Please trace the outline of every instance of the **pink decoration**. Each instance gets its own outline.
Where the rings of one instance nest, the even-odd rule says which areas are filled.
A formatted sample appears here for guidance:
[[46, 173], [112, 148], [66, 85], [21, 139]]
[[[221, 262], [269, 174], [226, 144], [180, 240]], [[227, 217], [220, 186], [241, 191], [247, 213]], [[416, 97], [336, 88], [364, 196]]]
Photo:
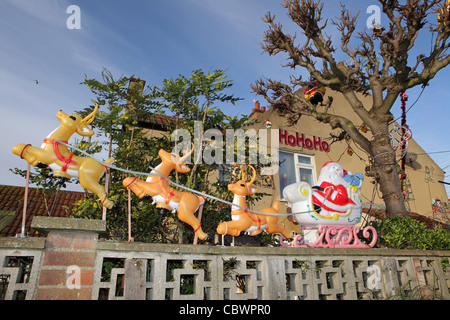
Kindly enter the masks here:
[[286, 239], [282, 235], [280, 238], [280, 245], [283, 247], [291, 246], [296, 247], [312, 247], [335, 248], [351, 248], [360, 249], [373, 248], [377, 241], [377, 232], [373, 227], [369, 226], [363, 229], [363, 234], [364, 238], [369, 238], [371, 232], [373, 238], [370, 244], [364, 244], [358, 239], [359, 228], [355, 226], [325, 225], [320, 225], [318, 229], [319, 235], [316, 241], [310, 245], [306, 244], [301, 234], [295, 236], [291, 244], [285, 243]]

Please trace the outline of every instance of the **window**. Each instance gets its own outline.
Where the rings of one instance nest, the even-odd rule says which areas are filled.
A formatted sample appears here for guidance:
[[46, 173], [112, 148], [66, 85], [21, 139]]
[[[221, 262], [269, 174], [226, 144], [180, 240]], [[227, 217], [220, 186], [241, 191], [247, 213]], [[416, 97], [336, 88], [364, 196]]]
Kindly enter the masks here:
[[315, 184], [314, 165], [312, 156], [300, 155], [296, 155], [297, 161], [296, 165], [297, 169], [296, 174], [297, 172], [297, 181], [305, 181], [312, 186]]
[[292, 153], [285, 152], [279, 151], [279, 160], [280, 162], [279, 173], [280, 191], [281, 193], [286, 186], [297, 182], [304, 181], [313, 186], [316, 182], [314, 161], [314, 157], [309, 155]]

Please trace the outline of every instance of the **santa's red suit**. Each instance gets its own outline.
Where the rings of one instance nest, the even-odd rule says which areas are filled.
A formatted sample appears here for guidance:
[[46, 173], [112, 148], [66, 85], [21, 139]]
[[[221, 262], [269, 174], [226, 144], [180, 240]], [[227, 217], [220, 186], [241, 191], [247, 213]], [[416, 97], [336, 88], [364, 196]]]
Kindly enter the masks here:
[[339, 213], [346, 213], [348, 209], [355, 206], [355, 203], [348, 197], [347, 188], [348, 183], [343, 178], [347, 173], [338, 163], [332, 162], [328, 162], [323, 166], [319, 180], [319, 186], [313, 187], [312, 199], [316, 210], [321, 209], [332, 212]]

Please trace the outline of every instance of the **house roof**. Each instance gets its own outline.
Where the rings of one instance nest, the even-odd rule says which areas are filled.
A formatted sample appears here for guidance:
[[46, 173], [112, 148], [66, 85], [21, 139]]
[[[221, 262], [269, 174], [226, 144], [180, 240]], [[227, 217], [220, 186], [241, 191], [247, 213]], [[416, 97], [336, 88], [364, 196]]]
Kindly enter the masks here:
[[[63, 190], [46, 195], [42, 189], [33, 188], [29, 188], [28, 192], [28, 196], [25, 227], [25, 235], [30, 236], [37, 236], [36, 232], [30, 229], [31, 222], [34, 216], [48, 216], [55, 200], [53, 210], [51, 213], [51, 217], [68, 217], [72, 214], [71, 209], [74, 203], [85, 196], [84, 192], [69, 191]], [[0, 237], [13, 237], [21, 233], [23, 206], [25, 188], [17, 186], [0, 185]]]
[[[154, 113], [150, 113], [147, 115], [139, 118], [138, 120], [138, 124], [143, 127], [160, 130], [167, 131], [167, 128], [171, 126], [175, 126], [177, 122], [177, 118], [173, 116], [169, 116], [161, 114]], [[178, 122], [181, 126], [183, 119], [179, 118]]]

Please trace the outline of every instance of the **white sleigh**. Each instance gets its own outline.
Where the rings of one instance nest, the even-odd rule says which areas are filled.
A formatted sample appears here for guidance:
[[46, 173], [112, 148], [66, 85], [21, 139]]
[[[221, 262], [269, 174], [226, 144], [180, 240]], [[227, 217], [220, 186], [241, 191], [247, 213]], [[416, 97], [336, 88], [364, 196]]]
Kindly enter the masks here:
[[[363, 243], [358, 239], [359, 228], [354, 226], [360, 221], [362, 213], [362, 204], [360, 192], [362, 183], [358, 186], [349, 186], [347, 189], [348, 197], [354, 202], [341, 206], [337, 207], [331, 202], [332, 192], [328, 192], [324, 198], [317, 193], [314, 194], [324, 206], [319, 207], [313, 205], [313, 194], [315, 191], [307, 182], [299, 182], [286, 186], [283, 191], [283, 197], [294, 216], [296, 222], [302, 225], [302, 234], [297, 235], [291, 245], [299, 247], [323, 247], [346, 248], [364, 248], [373, 247], [377, 240], [377, 235], [375, 229], [369, 226], [364, 229], [363, 234], [364, 238], [369, 238], [371, 230], [372, 236], [372, 242], [368, 245]], [[280, 238], [280, 242], [282, 246], [287, 246], [284, 238]]]

